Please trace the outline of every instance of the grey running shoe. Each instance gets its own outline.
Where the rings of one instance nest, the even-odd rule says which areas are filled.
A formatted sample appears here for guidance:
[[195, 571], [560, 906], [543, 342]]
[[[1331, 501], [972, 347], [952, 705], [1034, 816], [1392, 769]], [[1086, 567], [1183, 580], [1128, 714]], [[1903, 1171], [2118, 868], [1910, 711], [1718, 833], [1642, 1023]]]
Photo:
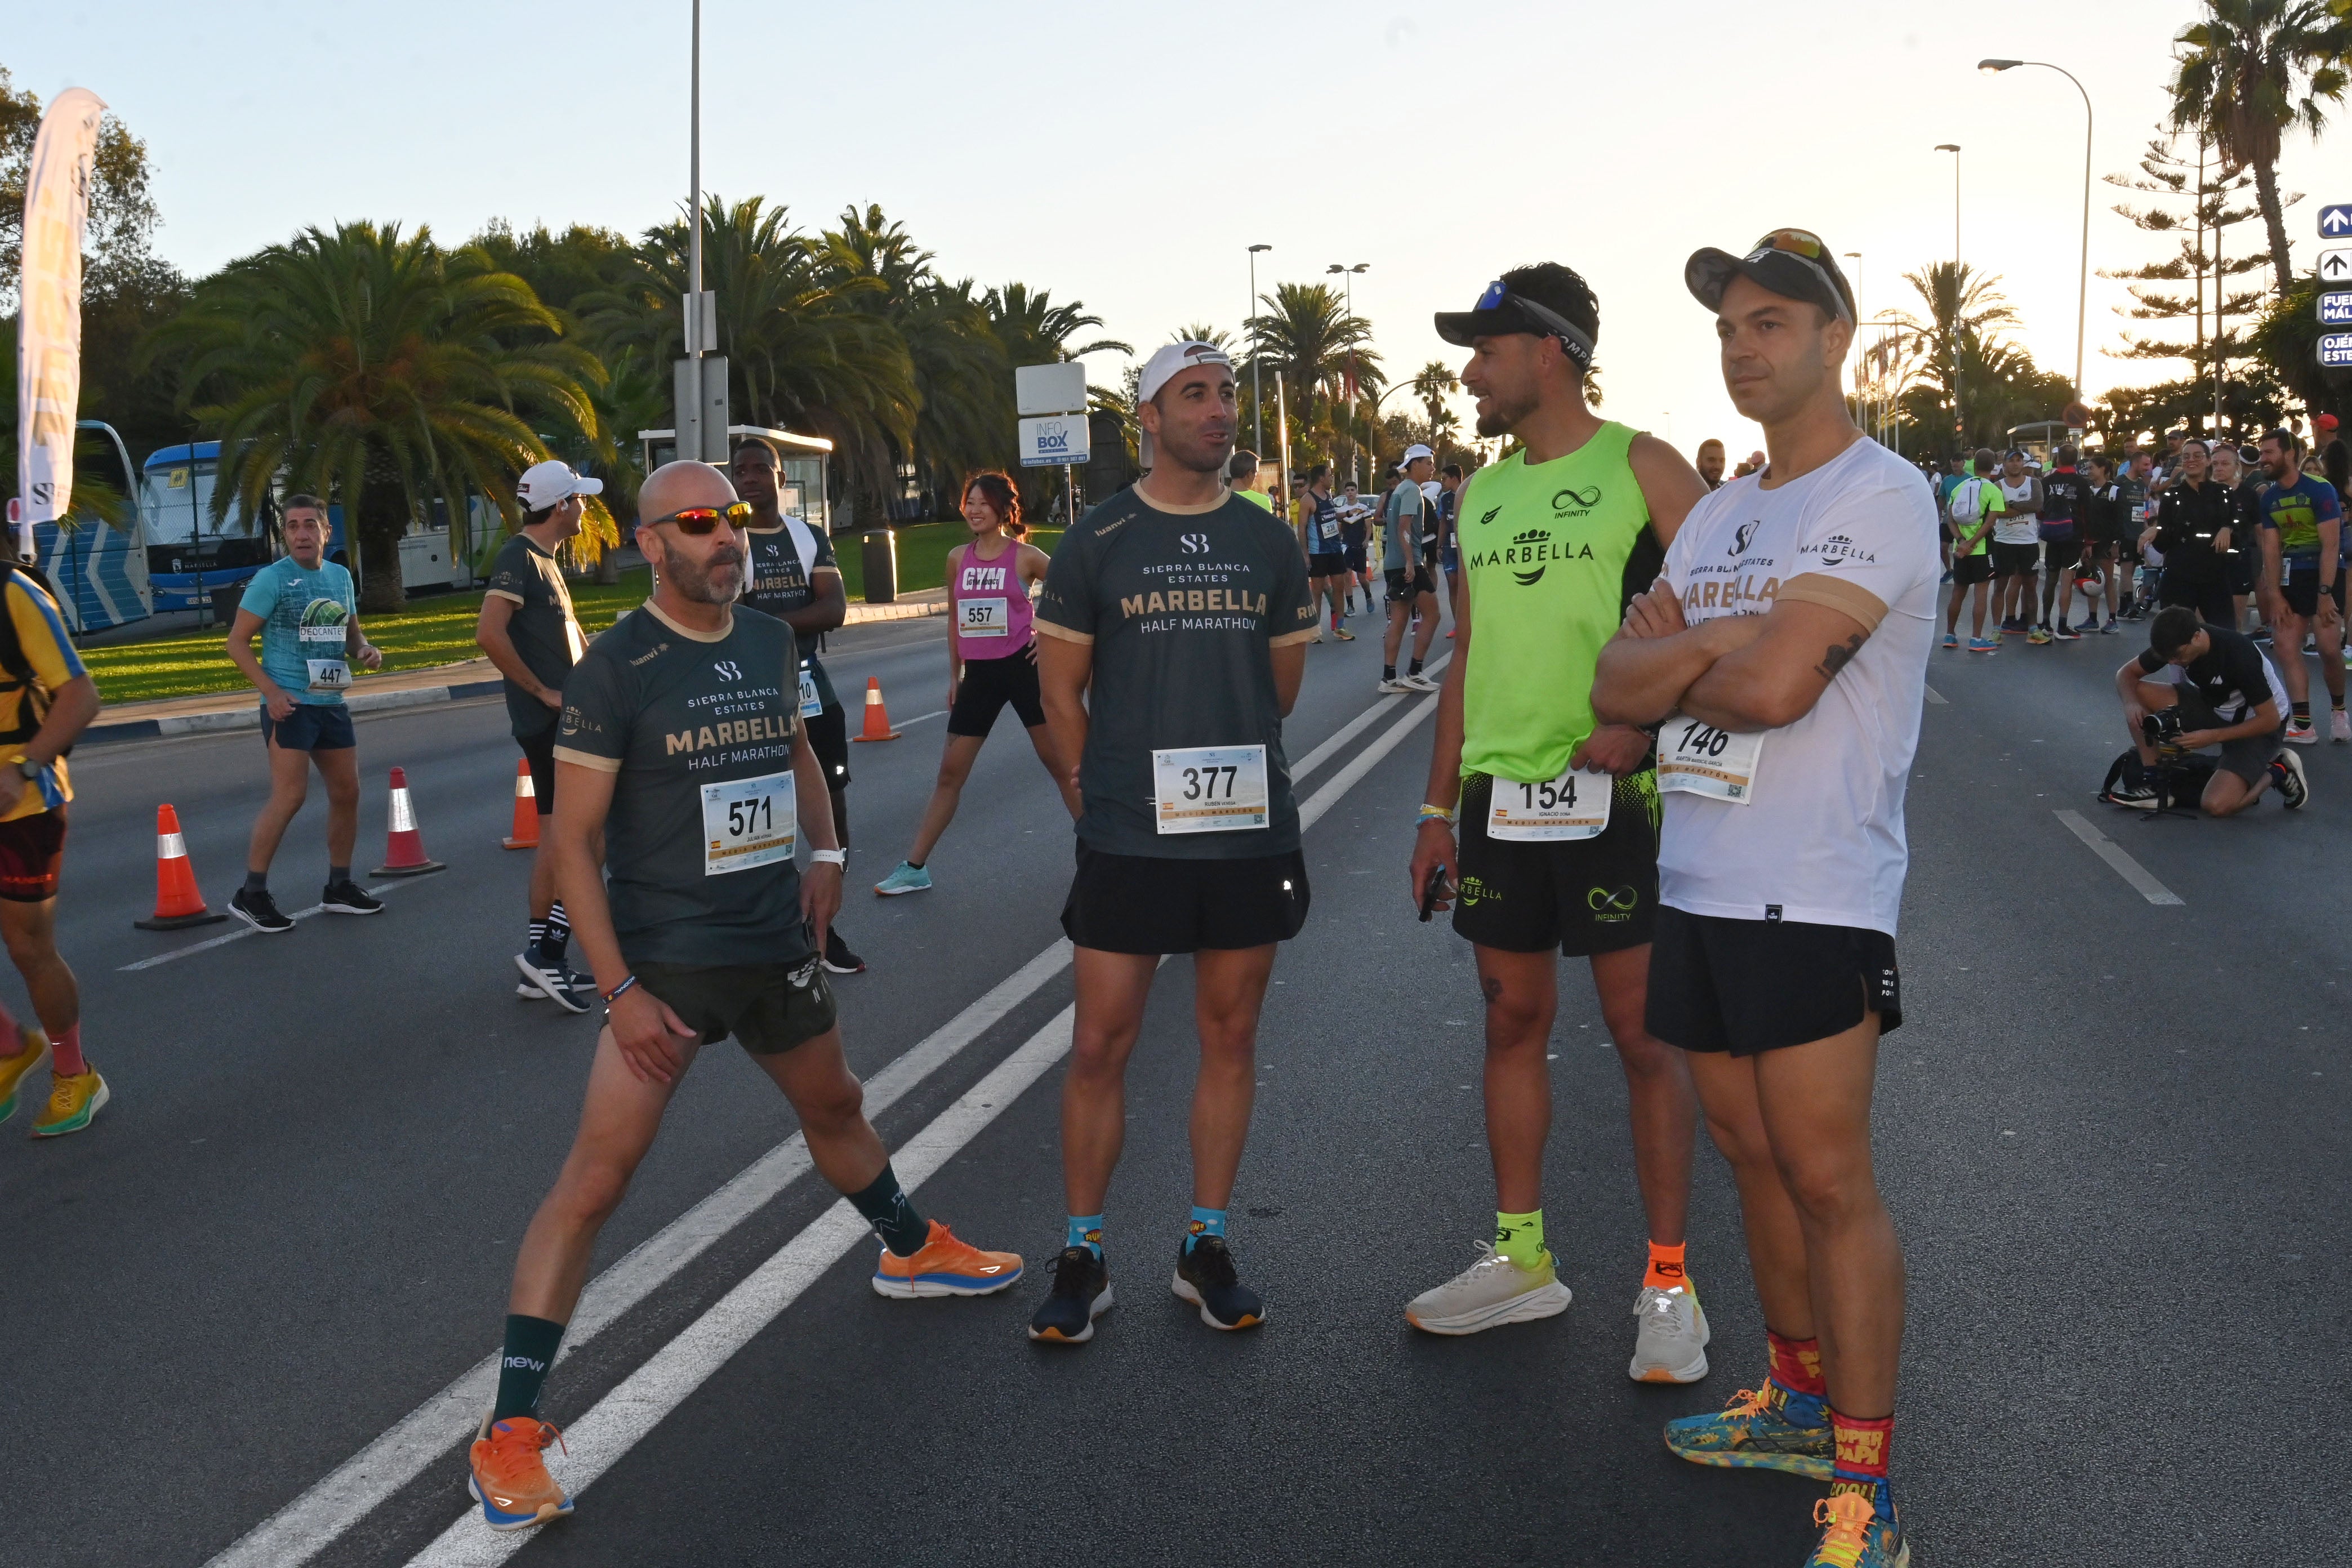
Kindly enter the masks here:
[[1688, 1384], [1705, 1377], [1709, 1370], [1705, 1349], [1711, 1336], [1695, 1292], [1686, 1286], [1669, 1289], [1644, 1284], [1632, 1310], [1639, 1323], [1635, 1351], [1628, 1370], [1632, 1380], [1651, 1383]]
[[1450, 1280], [1413, 1299], [1406, 1310], [1407, 1321], [1427, 1332], [1448, 1335], [1466, 1335], [1505, 1324], [1529, 1321], [1559, 1314], [1570, 1306], [1573, 1293], [1558, 1279], [1552, 1258], [1548, 1249], [1538, 1269], [1525, 1269], [1482, 1239], [1475, 1244], [1478, 1256], [1473, 1265]]

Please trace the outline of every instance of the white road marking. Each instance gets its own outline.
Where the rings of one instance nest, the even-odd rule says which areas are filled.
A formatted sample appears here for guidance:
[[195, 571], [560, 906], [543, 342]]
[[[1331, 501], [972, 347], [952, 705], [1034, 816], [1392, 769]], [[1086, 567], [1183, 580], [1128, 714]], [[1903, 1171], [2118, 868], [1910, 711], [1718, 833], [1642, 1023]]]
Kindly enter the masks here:
[[[1394, 711], [1396, 705], [1390, 699], [1402, 694], [1381, 694], [1373, 705], [1357, 716], [1292, 767], [1291, 775], [1294, 784], [1334, 756], [1357, 736], [1385, 714]], [[1433, 679], [1441, 673], [1452, 657], [1450, 652], [1426, 667], [1423, 673]]]
[[1947, 700], [1930, 685], [1924, 688], [1926, 700], [1928, 704], [1937, 705], [1948, 705]]
[[[118, 972], [132, 972], [149, 969], [194, 953], [219, 947], [230, 942], [263, 934], [257, 928], [248, 925], [241, 926], [215, 937], [166, 952], [118, 968]], [[410, 882], [427, 879], [398, 879], [393, 882], [363, 889], [370, 894], [380, 897]], [[288, 918], [298, 921], [325, 912], [325, 905], [318, 904], [291, 913]], [[233, 922], [239, 918], [232, 914], [230, 918]]]
[[2185, 902], [2075, 810], [2063, 809], [2053, 813], [2062, 823], [2154, 906], [2182, 906]]
[[[575, 1492], [595, 1478], [869, 1230], [845, 1201], [803, 1232], [565, 1432], [574, 1459], [593, 1457], [591, 1468], [566, 1462], [565, 1479]], [[471, 1432], [495, 1395], [497, 1354], [477, 1363], [342, 1465], [213, 1559], [205, 1568], [290, 1568], [317, 1555]], [[803, 1140], [797, 1133], [591, 1281], [567, 1329], [558, 1364], [812, 1168]], [[1071, 1013], [1067, 1008], [971, 1092], [893, 1154], [894, 1166], [909, 1190], [957, 1151], [1068, 1049]], [[866, 1083], [866, 1113], [877, 1115], [968, 1046], [1068, 965], [1072, 944], [1061, 940]], [[1433, 693], [1392, 726], [1300, 807], [1302, 831], [1319, 818], [1437, 706]], [[500, 1563], [530, 1537], [488, 1532], [469, 1511], [415, 1561], [437, 1563]], [[1335, 747], [1394, 706], [1378, 702], [1318, 752]], [[616, 1413], [633, 1405], [646, 1413], [632, 1431]]]
[[940, 710], [900, 721], [901, 729], [938, 718], [945, 716], [950, 710]]
[[[565, 1489], [575, 1499], [856, 1245], [873, 1238], [869, 1227], [845, 1198], [812, 1224], [564, 1430], [566, 1454], [557, 1464]], [[1066, 1008], [951, 1107], [893, 1152], [893, 1167], [911, 1191], [962, 1150], [1069, 1050], [1075, 1008]], [[470, 1507], [411, 1562], [412, 1568], [491, 1568], [520, 1551], [537, 1531], [492, 1532], [480, 1521], [478, 1507]]]

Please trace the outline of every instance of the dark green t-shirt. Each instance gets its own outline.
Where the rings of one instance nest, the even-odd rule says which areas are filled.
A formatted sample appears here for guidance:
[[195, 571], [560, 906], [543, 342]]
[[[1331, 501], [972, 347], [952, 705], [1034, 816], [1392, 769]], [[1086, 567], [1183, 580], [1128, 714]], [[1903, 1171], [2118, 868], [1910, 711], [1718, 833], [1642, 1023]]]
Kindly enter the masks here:
[[[1180, 512], [1154, 508], [1130, 486], [1089, 511], [1055, 551], [1034, 621], [1039, 634], [1093, 645], [1088, 736], [1080, 769], [1083, 811], [1076, 831], [1083, 841], [1107, 853], [1162, 858], [1244, 858], [1285, 853], [1300, 845], [1298, 817], [1281, 741], [1282, 721], [1270, 657], [1272, 647], [1313, 640], [1318, 626], [1298, 542], [1279, 520], [1232, 495], [1206, 510]], [[1155, 749], [1265, 746], [1267, 821], [1265, 828], [1165, 835], [1158, 829]]]
[[[813, 538], [813, 554], [805, 571], [789, 524], [772, 530], [747, 531], [750, 557], [742, 602], [776, 618], [806, 607], [817, 597], [811, 577], [815, 569], [837, 569], [837, 559], [829, 536], [803, 523]], [[803, 653], [802, 666], [813, 678], [819, 701], [825, 708], [838, 707], [838, 700], [820, 658], [814, 650], [814, 640]]]
[[[585, 647], [560, 564], [553, 555], [520, 532], [507, 540], [493, 561], [487, 594], [514, 601], [516, 607], [507, 624], [508, 635], [523, 664], [543, 685], [561, 690]], [[504, 685], [513, 733], [521, 739], [539, 735], [558, 722], [558, 712], [509, 680]]]
[[[611, 914], [624, 955], [631, 963], [743, 964], [798, 962], [814, 951], [799, 907], [800, 877], [791, 853], [749, 866], [721, 858], [748, 847], [711, 837], [711, 824], [758, 806], [758, 801], [711, 795], [710, 787], [790, 773], [797, 719], [794, 636], [788, 625], [738, 605], [729, 632], [715, 638], [677, 627], [650, 602], [598, 638], [569, 676], [555, 754], [561, 760], [617, 774], [605, 832]], [[780, 802], [759, 808], [780, 821]]]

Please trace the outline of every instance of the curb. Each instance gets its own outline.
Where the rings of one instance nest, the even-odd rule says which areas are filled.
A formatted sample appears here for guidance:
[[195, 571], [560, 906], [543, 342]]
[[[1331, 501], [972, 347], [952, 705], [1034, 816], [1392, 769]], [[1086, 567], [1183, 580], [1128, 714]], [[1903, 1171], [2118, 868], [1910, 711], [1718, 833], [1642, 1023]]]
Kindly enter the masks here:
[[[130, 741], [259, 729], [260, 706], [257, 701], [236, 709], [165, 718], [93, 723], [77, 739], [77, 746], [102, 745]], [[355, 714], [502, 694], [504, 684], [500, 679], [452, 685], [353, 694], [346, 700], [345, 707]]]

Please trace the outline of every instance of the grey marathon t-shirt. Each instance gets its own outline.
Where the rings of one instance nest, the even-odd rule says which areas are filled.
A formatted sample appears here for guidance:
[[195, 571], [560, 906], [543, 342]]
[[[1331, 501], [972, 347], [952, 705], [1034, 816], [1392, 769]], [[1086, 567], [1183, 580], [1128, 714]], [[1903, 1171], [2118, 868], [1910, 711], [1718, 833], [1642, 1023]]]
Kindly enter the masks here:
[[[747, 531], [749, 555], [742, 602], [773, 617], [803, 609], [817, 597], [812, 576], [819, 569], [839, 570], [832, 539], [798, 519], [788, 517], [777, 529]], [[814, 640], [802, 652], [802, 665], [812, 676], [823, 707], [838, 707], [838, 700], [819, 657], [814, 650]], [[804, 533], [811, 556], [803, 565], [795, 530]]]
[[1422, 515], [1425, 499], [1418, 486], [1408, 479], [1401, 479], [1385, 499], [1382, 507], [1384, 542], [1382, 561], [1384, 570], [1402, 570], [1419, 563], [1418, 540], [1423, 531]]
[[704, 788], [790, 773], [797, 721], [795, 638], [788, 625], [738, 605], [729, 631], [715, 637], [676, 626], [650, 601], [598, 638], [568, 678], [555, 756], [561, 761], [617, 774], [606, 830], [608, 891], [615, 933], [627, 961], [728, 966], [798, 962], [814, 951], [799, 907], [800, 879], [793, 857], [712, 875]]
[[[1055, 551], [1034, 621], [1039, 635], [1093, 645], [1088, 735], [1079, 773], [1084, 809], [1076, 831], [1085, 843], [1106, 853], [1160, 858], [1246, 858], [1286, 853], [1300, 843], [1297, 810], [1281, 741], [1281, 716], [1270, 656], [1271, 647], [1313, 640], [1318, 629], [1302, 553], [1291, 531], [1272, 515], [1228, 492], [1206, 508], [1180, 511], [1154, 506], [1129, 486], [1089, 511]], [[1156, 826], [1153, 755], [1155, 749], [1260, 746], [1265, 746], [1267, 826], [1261, 829], [1161, 835]]]
[[[585, 647], [561, 567], [554, 555], [519, 532], [505, 542], [494, 560], [486, 593], [512, 601], [516, 606], [507, 624], [508, 634], [522, 663], [542, 684], [561, 691]], [[513, 733], [520, 739], [539, 735], [558, 722], [558, 712], [509, 680], [504, 688]]]

